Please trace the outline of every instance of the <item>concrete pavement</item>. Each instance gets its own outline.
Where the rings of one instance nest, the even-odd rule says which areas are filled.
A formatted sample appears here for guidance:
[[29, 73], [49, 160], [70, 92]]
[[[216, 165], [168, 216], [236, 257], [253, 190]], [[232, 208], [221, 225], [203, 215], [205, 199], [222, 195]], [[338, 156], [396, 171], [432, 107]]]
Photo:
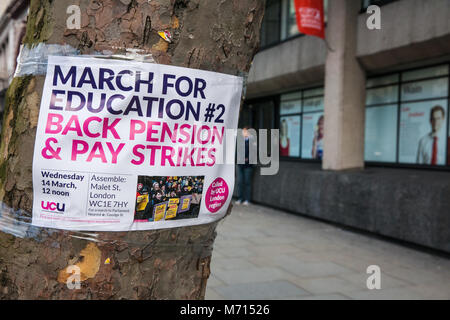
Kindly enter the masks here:
[[[450, 299], [450, 259], [410, 248], [395, 243], [346, 230], [318, 221], [257, 205], [235, 205], [232, 214], [220, 223], [212, 257], [211, 267], [212, 273], [208, 282], [205, 299]], [[366, 283], [369, 274], [365, 272], [369, 265], [378, 265], [381, 270], [381, 289], [368, 290]]]

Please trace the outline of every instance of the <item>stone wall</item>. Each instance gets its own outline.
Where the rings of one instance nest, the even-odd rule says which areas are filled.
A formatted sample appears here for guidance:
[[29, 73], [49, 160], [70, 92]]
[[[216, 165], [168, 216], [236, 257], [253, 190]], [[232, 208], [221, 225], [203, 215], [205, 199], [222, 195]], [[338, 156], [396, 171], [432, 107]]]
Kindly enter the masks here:
[[281, 161], [278, 175], [272, 176], [261, 176], [257, 168], [253, 178], [253, 200], [258, 203], [329, 221], [443, 251], [450, 253], [450, 172], [387, 168], [367, 168], [363, 170], [344, 171], [338, 172], [321, 170], [320, 164], [289, 161]]

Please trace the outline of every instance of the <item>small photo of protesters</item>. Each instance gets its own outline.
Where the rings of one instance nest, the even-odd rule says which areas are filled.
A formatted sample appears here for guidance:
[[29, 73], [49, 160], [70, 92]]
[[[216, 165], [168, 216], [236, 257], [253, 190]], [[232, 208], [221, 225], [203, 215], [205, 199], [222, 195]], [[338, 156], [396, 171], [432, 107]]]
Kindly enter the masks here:
[[136, 203], [134, 219], [137, 222], [148, 222], [170, 220], [176, 220], [193, 218], [197, 218], [199, 213], [204, 183], [204, 176], [138, 176], [138, 181], [136, 195]]

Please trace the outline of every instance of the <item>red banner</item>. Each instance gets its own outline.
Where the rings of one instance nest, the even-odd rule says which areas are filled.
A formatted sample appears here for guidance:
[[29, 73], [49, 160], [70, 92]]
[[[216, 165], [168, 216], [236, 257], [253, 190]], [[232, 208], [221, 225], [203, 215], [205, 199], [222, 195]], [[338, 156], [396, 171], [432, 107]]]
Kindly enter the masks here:
[[295, 6], [297, 21], [298, 28], [301, 33], [305, 34], [319, 37], [323, 39], [325, 38], [324, 29], [325, 29], [324, 20], [324, 11], [323, 0], [295, 0]]

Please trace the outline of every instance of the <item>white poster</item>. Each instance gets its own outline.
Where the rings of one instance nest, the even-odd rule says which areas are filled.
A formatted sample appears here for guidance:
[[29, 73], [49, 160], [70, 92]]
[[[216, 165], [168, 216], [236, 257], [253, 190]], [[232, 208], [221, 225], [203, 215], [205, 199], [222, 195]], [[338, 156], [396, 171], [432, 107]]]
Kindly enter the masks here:
[[428, 165], [444, 165], [446, 157], [447, 107], [447, 100], [436, 100], [411, 103], [405, 103], [401, 105], [400, 132], [400, 144], [399, 161], [405, 163], [412, 163]]
[[208, 223], [223, 217], [233, 194], [234, 178], [234, 163], [220, 161], [225, 142], [228, 150], [235, 150], [235, 139], [226, 139], [225, 129], [236, 129], [242, 88], [242, 78], [211, 72], [157, 64], [79, 57], [59, 57], [51, 56], [49, 60], [42, 98], [33, 159], [33, 225], [71, 230], [111, 231], [146, 230]]
[[294, 115], [296, 116], [286, 116], [280, 117], [280, 156], [291, 157], [300, 157], [300, 136], [301, 120], [301, 116]]
[[322, 159], [323, 155], [323, 149], [324, 127], [324, 117], [322, 112], [318, 113], [307, 113], [303, 115], [302, 142], [302, 158], [307, 159]]

